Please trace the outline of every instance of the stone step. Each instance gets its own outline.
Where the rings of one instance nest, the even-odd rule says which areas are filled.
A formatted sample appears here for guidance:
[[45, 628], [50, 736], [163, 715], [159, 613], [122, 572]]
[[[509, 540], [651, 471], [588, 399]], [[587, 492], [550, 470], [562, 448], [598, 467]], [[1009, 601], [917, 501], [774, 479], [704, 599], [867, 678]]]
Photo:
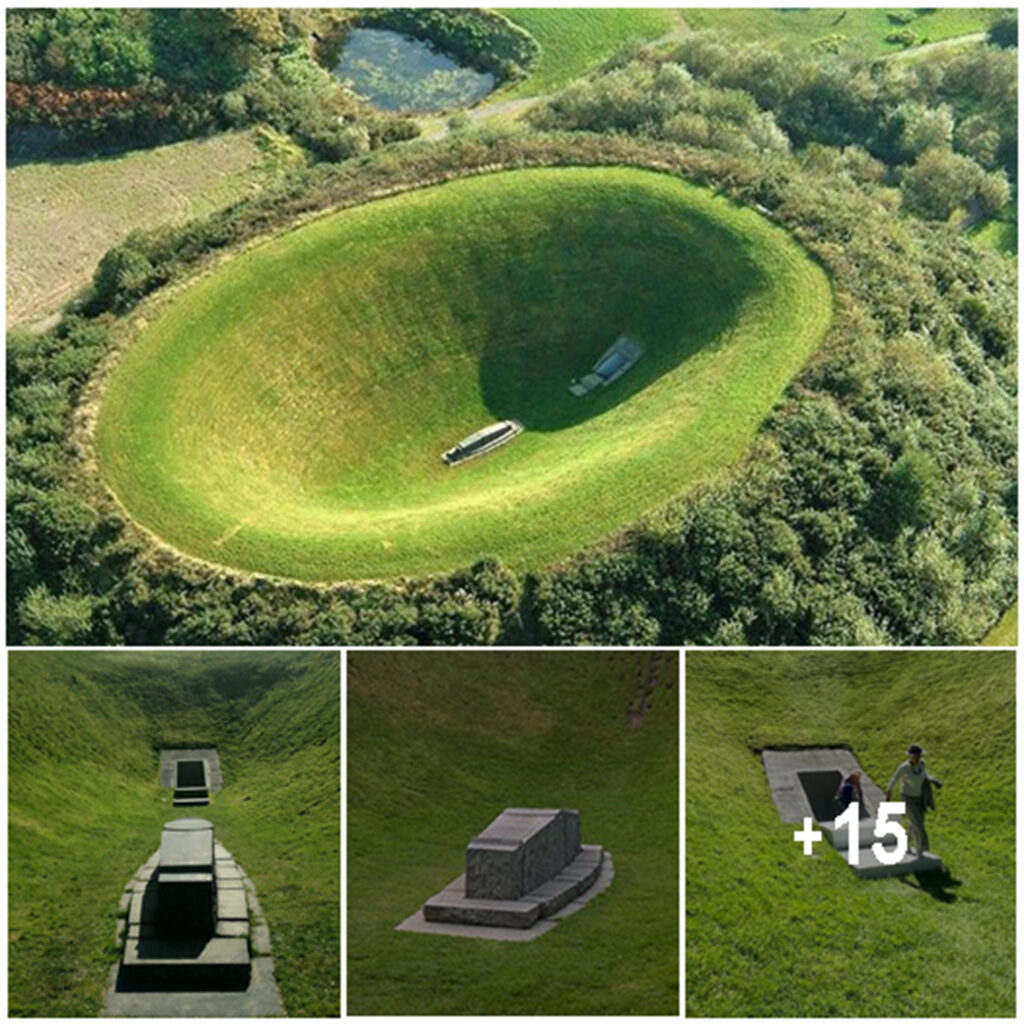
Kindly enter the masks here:
[[175, 796], [172, 801], [172, 805], [177, 807], [182, 806], [209, 806], [209, 797], [179, 797]]
[[251, 967], [247, 940], [243, 937], [216, 937], [199, 940], [173, 940], [129, 937], [126, 941], [122, 965], [124, 983], [133, 987], [158, 988], [162, 990], [215, 991], [243, 991], [249, 984]]
[[463, 889], [460, 893], [444, 890], [425, 904], [423, 910], [425, 919], [433, 922], [457, 924], [484, 925], [499, 927], [525, 929], [530, 927], [540, 918], [540, 905], [538, 901], [525, 898], [510, 900], [472, 899], [466, 897]]
[[[816, 822], [817, 827], [822, 831], [825, 838], [838, 850], [846, 850], [849, 846], [850, 830], [847, 826], [836, 830], [833, 822]], [[861, 847], [870, 847], [876, 840], [874, 833], [875, 821], [870, 818], [859, 820], [859, 840], [857, 845]]]
[[943, 866], [942, 858], [927, 852], [919, 856], [907, 853], [896, 865], [886, 865], [879, 862], [869, 847], [860, 849], [860, 864], [850, 866], [860, 878], [878, 878], [891, 877], [928, 871], [941, 870]]
[[461, 876], [424, 905], [423, 916], [427, 922], [513, 928], [530, 928], [540, 919], [553, 914], [577, 898], [591, 886], [600, 874], [604, 852], [601, 846], [584, 845], [579, 855], [557, 875], [518, 899], [476, 899], [465, 896], [465, 874]]
[[594, 882], [600, 873], [604, 852], [601, 846], [584, 845], [580, 853], [570, 865], [557, 875], [528, 894], [530, 899], [539, 899], [541, 903], [541, 918], [552, 915], [587, 890]]

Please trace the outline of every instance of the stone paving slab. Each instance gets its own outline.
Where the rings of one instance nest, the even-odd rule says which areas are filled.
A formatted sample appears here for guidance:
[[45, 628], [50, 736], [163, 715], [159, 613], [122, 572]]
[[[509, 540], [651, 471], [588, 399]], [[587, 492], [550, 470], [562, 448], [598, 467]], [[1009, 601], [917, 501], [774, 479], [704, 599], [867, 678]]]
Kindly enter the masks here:
[[243, 920], [248, 921], [248, 908], [244, 891], [240, 889], [224, 889], [218, 888], [217, 897], [217, 916], [219, 920]]
[[111, 969], [109, 983], [101, 1016], [109, 1017], [182, 1018], [235, 1018], [284, 1017], [285, 1013], [275, 981], [272, 958], [259, 955], [252, 960], [249, 988], [239, 992], [141, 992], [118, 987], [118, 969], [116, 965]]
[[614, 866], [610, 854], [605, 850], [599, 874], [593, 885], [580, 896], [563, 907], [548, 918], [539, 919], [532, 927], [526, 929], [480, 926], [431, 922], [424, 918], [422, 908], [397, 925], [395, 930], [462, 938], [510, 942], [530, 942], [552, 930], [561, 921], [582, 909], [585, 905], [608, 888], [614, 877]]

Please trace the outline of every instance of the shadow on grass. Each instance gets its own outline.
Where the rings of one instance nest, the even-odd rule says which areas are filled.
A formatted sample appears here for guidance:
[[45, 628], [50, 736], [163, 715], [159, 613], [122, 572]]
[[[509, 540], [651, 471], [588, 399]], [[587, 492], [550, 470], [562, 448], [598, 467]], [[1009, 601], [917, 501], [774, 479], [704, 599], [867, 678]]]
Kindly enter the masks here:
[[904, 876], [900, 878], [901, 883], [920, 890], [940, 902], [947, 903], [957, 902], [958, 896], [954, 890], [964, 884], [959, 880], [954, 878], [948, 868], [937, 871], [916, 872], [913, 876]]
[[[698, 285], [679, 279], [669, 266], [658, 272], [628, 252], [612, 275], [577, 255], [566, 252], [550, 262], [573, 269], [557, 277], [543, 263], [525, 288], [526, 294], [500, 295], [495, 288], [486, 315], [485, 341], [479, 368], [480, 391], [490, 411], [499, 419], [518, 418], [529, 431], [559, 431], [598, 416], [628, 400], [702, 350], [714, 347], [739, 319], [745, 302], [761, 283], [756, 277], [743, 279], [737, 269], [714, 286], [705, 276]], [[637, 364], [609, 390], [599, 389], [580, 400], [569, 396], [569, 382], [588, 373], [602, 353], [623, 333], [645, 345], [645, 353]], [[606, 247], [594, 246], [606, 261], [613, 245], [610, 238]]]

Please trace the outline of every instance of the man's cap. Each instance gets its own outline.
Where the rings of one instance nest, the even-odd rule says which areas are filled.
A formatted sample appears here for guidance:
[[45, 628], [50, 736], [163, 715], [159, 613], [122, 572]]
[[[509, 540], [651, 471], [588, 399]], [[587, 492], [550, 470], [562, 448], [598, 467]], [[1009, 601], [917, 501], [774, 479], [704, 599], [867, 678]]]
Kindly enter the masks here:
[[925, 753], [923, 749], [918, 743], [913, 743], [908, 746], [907, 751], [908, 754], [913, 754], [922, 755]]

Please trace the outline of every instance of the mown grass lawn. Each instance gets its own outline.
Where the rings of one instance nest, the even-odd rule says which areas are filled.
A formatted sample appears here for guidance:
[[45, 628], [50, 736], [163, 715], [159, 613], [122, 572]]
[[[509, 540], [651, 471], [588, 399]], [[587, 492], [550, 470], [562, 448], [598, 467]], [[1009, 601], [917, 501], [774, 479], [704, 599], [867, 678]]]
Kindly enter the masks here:
[[[1015, 689], [1013, 652], [695, 653], [687, 656], [686, 839], [686, 951], [687, 1014], [693, 1016], [835, 1017], [858, 1016], [909, 1018], [1015, 1016]], [[838, 853], [823, 844], [808, 858], [776, 811], [757, 750], [769, 746], [849, 745], [868, 775], [884, 787], [914, 740], [925, 746], [927, 769], [945, 783], [929, 821], [932, 850], [943, 858], [949, 874], [932, 887], [911, 876], [873, 881], [858, 879]]]
[[9, 826], [8, 835], [9, 1011], [12, 1016], [98, 1016], [110, 968], [119, 959], [113, 938], [120, 895], [137, 868], [158, 848], [163, 823], [188, 814], [171, 807], [171, 791], [157, 785], [160, 746], [218, 746], [225, 786], [201, 812], [252, 879], [271, 930], [277, 979], [288, 1016], [330, 1016], [339, 1014], [340, 899], [339, 882], [339, 667], [337, 654], [46, 653], [16, 651], [9, 656]]
[[[745, 450], [767, 411], [824, 336], [832, 310], [828, 279], [797, 243], [763, 217], [673, 177], [629, 168], [561, 168], [501, 173], [425, 189], [326, 217], [229, 261], [156, 310], [109, 380], [95, 433], [102, 474], [133, 517], [175, 548], [212, 562], [304, 580], [379, 578], [448, 570], [491, 555], [523, 568], [544, 565], [606, 535], [732, 463]], [[567, 387], [624, 331], [647, 347], [644, 357], [624, 379], [583, 399], [572, 398]], [[444, 450], [490, 421], [518, 418], [527, 431], [504, 449], [452, 470], [439, 459]]]
[[[770, 43], [787, 42], [808, 47], [817, 41], [841, 36], [839, 43], [842, 53], [852, 56], [869, 57], [903, 50], [901, 44], [886, 41], [886, 37], [905, 28], [913, 32], [920, 44], [988, 30], [998, 9], [972, 8], [929, 9], [918, 13], [912, 8], [850, 8], [828, 7], [799, 9], [692, 8], [683, 12], [686, 23], [695, 29], [718, 29], [735, 38]], [[895, 22], [889, 17], [913, 14], [918, 15], [904, 25]]]
[[599, 65], [629, 43], [648, 41], [670, 33], [679, 23], [678, 13], [670, 9], [634, 8], [517, 8], [501, 9], [501, 13], [530, 32], [540, 45], [541, 52], [529, 75], [523, 82], [500, 94], [500, 100], [544, 94], [561, 88]]
[[[648, 653], [599, 652], [437, 653], [425, 655], [355, 652], [348, 667], [347, 1012], [351, 1014], [676, 1014], [678, 1010], [678, 701], [676, 656], [664, 654], [651, 706], [638, 728], [630, 728], [626, 710], [634, 697], [638, 670], [646, 672]], [[507, 806], [579, 808], [584, 842], [604, 845], [614, 858], [615, 878], [610, 888], [547, 934], [529, 943], [506, 943], [394, 931], [396, 926], [463, 870], [465, 844]]]

